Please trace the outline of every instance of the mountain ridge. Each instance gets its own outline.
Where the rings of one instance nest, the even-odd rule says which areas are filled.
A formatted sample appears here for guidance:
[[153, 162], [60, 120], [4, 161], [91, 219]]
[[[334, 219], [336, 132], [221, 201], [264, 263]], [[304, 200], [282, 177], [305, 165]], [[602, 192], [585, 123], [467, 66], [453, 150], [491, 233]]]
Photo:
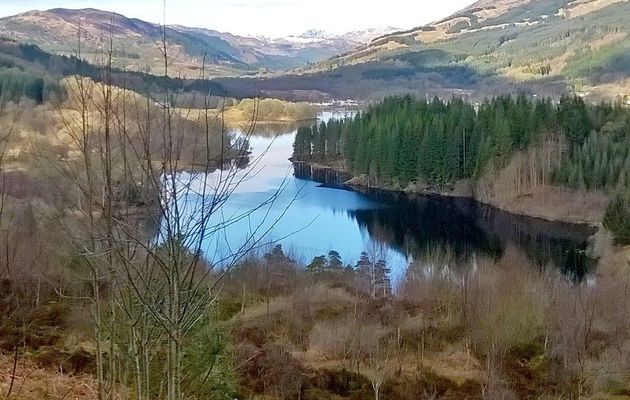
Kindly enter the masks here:
[[[205, 76], [214, 80], [240, 97], [265, 96], [296, 100], [354, 99], [359, 100], [379, 99], [390, 94], [410, 93], [422, 96], [461, 96], [479, 99], [508, 92], [525, 92], [531, 95], [557, 97], [568, 92], [598, 100], [630, 95], [630, 0], [481, 0], [452, 15], [427, 25], [382, 35], [370, 30], [331, 37], [323, 31], [312, 30], [296, 36], [281, 38], [245, 37], [202, 28], [192, 28], [176, 25], [166, 26], [170, 54], [180, 55], [170, 68], [171, 75], [193, 78], [201, 76], [201, 66], [205, 55]], [[13, 37], [22, 42], [33, 42], [48, 51], [59, 52], [60, 43], [67, 45], [66, 52], [71, 52], [76, 41], [77, 19], [82, 21], [83, 41], [82, 56], [96, 58], [99, 54], [99, 41], [109, 29], [114, 29], [118, 67], [161, 75], [162, 56], [155, 43], [161, 36], [161, 26], [117, 15], [114, 28], [110, 22], [113, 14], [93, 9], [81, 10], [54, 9], [49, 11], [34, 11], [0, 19], [0, 35]]]
[[[289, 76], [256, 82], [258, 88], [277, 95], [282, 91], [292, 93], [308, 91], [333, 98], [378, 99], [390, 94], [411, 93], [422, 97], [437, 95], [442, 97], [463, 96], [479, 99], [508, 92], [525, 92], [531, 95], [557, 97], [567, 93], [574, 93], [597, 101], [630, 95], [630, 2], [625, 0], [482, 0], [450, 16], [431, 24], [382, 36], [359, 48], [307, 67], [294, 69]], [[224, 80], [225, 86], [240, 90], [247, 90], [239, 82]]]
[[[187, 27], [180, 25], [166, 25], [166, 35], [172, 54], [179, 54], [179, 58], [173, 62], [172, 73], [198, 76], [205, 56], [207, 76], [233, 76], [303, 66], [326, 59], [334, 55], [350, 51], [382, 33], [349, 32], [343, 35], [329, 36], [306, 41], [277, 38], [247, 37], [203, 28]], [[78, 9], [54, 8], [46, 11], [34, 10], [8, 17], [0, 18], [0, 35], [25, 43], [34, 44], [47, 51], [58, 54], [75, 55], [78, 47], [78, 31], [81, 26], [83, 56], [93, 62], [103, 45], [103, 37], [111, 32], [114, 38], [119, 66], [132, 70], [161, 72], [161, 54], [155, 42], [161, 40], [162, 30], [161, 25], [122, 15], [92, 8]]]

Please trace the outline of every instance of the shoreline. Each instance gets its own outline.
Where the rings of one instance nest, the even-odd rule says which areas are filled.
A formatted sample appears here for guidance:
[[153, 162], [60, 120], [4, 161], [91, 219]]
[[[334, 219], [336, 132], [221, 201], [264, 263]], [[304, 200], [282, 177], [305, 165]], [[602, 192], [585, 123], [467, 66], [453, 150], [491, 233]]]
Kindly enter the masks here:
[[[576, 217], [557, 216], [551, 215], [553, 211], [543, 212], [529, 211], [512, 206], [500, 204], [496, 202], [480, 199], [471, 189], [466, 193], [457, 191], [454, 184], [453, 189], [449, 191], [420, 188], [418, 184], [410, 184], [405, 188], [370, 184], [367, 177], [363, 175], [355, 176], [339, 165], [333, 166], [315, 162], [299, 161], [289, 158], [293, 164], [311, 168], [312, 175], [319, 174], [332, 175], [336, 178], [342, 178], [335, 183], [340, 186], [369, 196], [371, 191], [378, 191], [395, 194], [402, 194], [416, 196], [433, 196], [445, 199], [461, 199], [473, 201], [481, 205], [491, 207], [503, 212], [517, 216], [531, 218], [553, 223], [567, 224], [584, 226], [599, 230], [602, 226], [602, 220]], [[548, 187], [555, 190], [566, 190], [569, 196], [570, 189], [554, 187]], [[603, 214], [604, 210], [598, 210]]]
[[412, 191], [403, 189], [399, 189], [383, 186], [373, 186], [361, 185], [347, 180], [346, 186], [359, 193], [368, 194], [370, 190], [376, 190], [390, 193], [429, 197], [437, 197], [443, 199], [461, 199], [475, 202], [482, 206], [491, 207], [495, 209], [515, 216], [535, 219], [547, 222], [572, 225], [580, 225], [595, 229], [599, 229], [603, 223], [579, 219], [561, 218], [556, 218], [546, 215], [535, 213], [528, 213], [509, 207], [502, 206], [491, 202], [481, 200], [475, 197], [461, 194], [428, 190]]

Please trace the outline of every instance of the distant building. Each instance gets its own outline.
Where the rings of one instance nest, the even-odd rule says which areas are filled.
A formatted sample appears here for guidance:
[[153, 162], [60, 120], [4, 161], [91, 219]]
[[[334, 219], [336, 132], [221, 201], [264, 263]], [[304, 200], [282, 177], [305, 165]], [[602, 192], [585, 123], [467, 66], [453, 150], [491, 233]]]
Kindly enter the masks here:
[[361, 105], [358, 101], [351, 99], [341, 100], [338, 99], [330, 101], [317, 103], [314, 104], [316, 105], [324, 107], [336, 107], [351, 108], [358, 107]]
[[581, 98], [584, 98], [590, 95], [590, 92], [586, 91], [575, 91], [575, 95]]

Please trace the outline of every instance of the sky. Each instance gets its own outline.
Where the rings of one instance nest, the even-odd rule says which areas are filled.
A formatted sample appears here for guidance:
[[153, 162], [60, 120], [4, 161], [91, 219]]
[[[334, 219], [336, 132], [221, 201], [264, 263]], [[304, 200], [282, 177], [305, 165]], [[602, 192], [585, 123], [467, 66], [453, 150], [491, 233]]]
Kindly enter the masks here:
[[[242, 35], [276, 37], [298, 34], [312, 29], [323, 30], [327, 32], [337, 34], [370, 28], [381, 28], [391, 26], [403, 29], [408, 29], [441, 19], [473, 3], [474, 0], [275, 0], [166, 0], [166, 24], [175, 24], [212, 29]], [[35, 9], [44, 10], [52, 8], [97, 8], [152, 22], [163, 22], [163, 0], [0, 0], [0, 17], [7, 16]]]

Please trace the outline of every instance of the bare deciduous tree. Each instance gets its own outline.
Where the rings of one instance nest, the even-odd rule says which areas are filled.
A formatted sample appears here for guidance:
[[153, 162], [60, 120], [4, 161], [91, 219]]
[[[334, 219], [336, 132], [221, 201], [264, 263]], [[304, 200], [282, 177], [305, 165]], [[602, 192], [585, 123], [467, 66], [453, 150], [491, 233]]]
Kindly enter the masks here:
[[[69, 85], [69, 101], [58, 112], [75, 150], [75, 156], [56, 162], [58, 169], [72, 184], [74, 198], [68, 212], [78, 218], [67, 223], [66, 228], [87, 270], [86, 278], [92, 291], [87, 298], [92, 306], [99, 399], [115, 398], [118, 385], [133, 384], [138, 400], [158, 397], [182, 399], [184, 381], [197, 378], [184, 370], [183, 361], [189, 336], [207, 317], [219, 291], [223, 277], [252, 250], [268, 245], [267, 235], [276, 223], [265, 217], [252, 228], [240, 247], [213, 254], [206, 252], [208, 240], [221, 237], [229, 226], [273, 206], [284, 185], [261, 204], [234, 216], [224, 217], [219, 212], [241, 184], [256, 173], [259, 159], [249, 161], [249, 167], [244, 169], [242, 160], [249, 158], [249, 141], [257, 118], [255, 110], [248, 128], [237, 138], [227, 135], [222, 112], [215, 116], [210, 109], [211, 92], [203, 95], [203, 106], [193, 119], [192, 111], [177, 108], [178, 92], [170, 90], [166, 84], [155, 97], [149, 90], [141, 96], [122, 87], [115, 87], [112, 81], [115, 15], [111, 15], [110, 32], [104, 32], [100, 83], [77, 75]], [[172, 62], [166, 26], [162, 26], [161, 40], [156, 43], [163, 55], [165, 82]], [[80, 55], [81, 30], [79, 26], [79, 59]]]

